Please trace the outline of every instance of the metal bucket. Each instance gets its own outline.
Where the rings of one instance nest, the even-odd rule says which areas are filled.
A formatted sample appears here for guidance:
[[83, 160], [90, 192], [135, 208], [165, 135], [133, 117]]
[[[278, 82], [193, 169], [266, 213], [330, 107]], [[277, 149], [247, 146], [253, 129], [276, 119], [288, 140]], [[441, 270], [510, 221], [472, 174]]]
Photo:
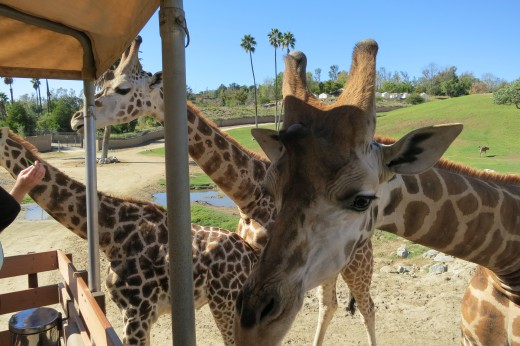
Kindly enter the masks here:
[[44, 307], [25, 310], [11, 316], [9, 323], [9, 329], [11, 337], [11, 345], [16, 346], [60, 346], [60, 337], [61, 313], [52, 308]]

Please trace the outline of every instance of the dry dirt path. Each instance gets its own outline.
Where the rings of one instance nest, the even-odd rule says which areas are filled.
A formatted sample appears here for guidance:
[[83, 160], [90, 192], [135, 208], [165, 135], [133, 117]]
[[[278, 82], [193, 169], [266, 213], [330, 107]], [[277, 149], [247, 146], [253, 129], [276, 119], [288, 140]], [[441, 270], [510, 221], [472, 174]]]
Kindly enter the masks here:
[[[383, 242], [377, 242], [375, 248], [378, 255], [376, 259], [376, 269], [373, 279], [372, 292], [377, 308], [377, 338], [380, 345], [400, 346], [413, 345], [459, 345], [460, 302], [471, 273], [473, 266], [461, 261], [450, 263], [448, 273], [437, 275], [418, 272], [412, 275], [380, 272], [380, 268], [390, 263], [387, 255], [397, 248], [393, 245], [387, 248]], [[122, 163], [99, 166], [97, 171], [98, 189], [116, 195], [150, 200], [152, 193], [160, 191], [156, 181], [164, 177], [164, 158], [141, 155], [140, 151], [162, 146], [162, 140], [140, 147], [109, 152], [119, 159]], [[74, 262], [78, 269], [87, 269], [87, 243], [76, 236], [53, 220], [35, 221], [24, 220], [21, 214], [16, 221], [0, 235], [6, 256], [61, 248], [73, 254]], [[349, 291], [343, 282], [338, 281], [339, 307], [326, 336], [325, 345], [367, 345], [365, 330], [358, 315], [351, 317], [345, 311]], [[313, 290], [307, 294], [303, 308], [296, 320], [292, 329], [284, 341], [283, 345], [312, 345], [317, 318], [318, 305]], [[73, 178], [84, 181], [85, 171], [83, 151], [66, 151], [61, 153], [46, 153], [41, 156]], [[196, 313], [197, 339], [199, 345], [223, 345], [209, 310], [205, 307]], [[161, 317], [152, 330], [152, 341], [154, 345], [171, 345], [171, 328], [169, 314]], [[107, 302], [107, 315], [119, 334], [122, 324], [119, 312], [113, 303]], [[26, 279], [14, 280], [0, 280], [0, 291], [4, 292], [25, 287]], [[8, 189], [13, 180], [4, 170], [0, 170], [0, 184]], [[107, 266], [106, 258], [101, 254], [101, 271], [103, 284]], [[42, 285], [57, 278], [51, 275], [43, 275], [40, 281]], [[5, 327], [9, 316], [3, 316], [0, 321]]]

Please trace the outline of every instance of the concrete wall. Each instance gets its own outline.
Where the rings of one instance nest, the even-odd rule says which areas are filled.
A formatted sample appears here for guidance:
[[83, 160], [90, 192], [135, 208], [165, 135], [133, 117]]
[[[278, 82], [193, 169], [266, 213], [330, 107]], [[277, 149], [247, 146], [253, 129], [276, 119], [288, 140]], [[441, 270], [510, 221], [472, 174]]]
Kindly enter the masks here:
[[25, 137], [25, 140], [32, 144], [33, 145], [37, 148], [39, 152], [47, 152], [52, 151], [52, 137], [51, 133], [46, 135], [34, 136]]

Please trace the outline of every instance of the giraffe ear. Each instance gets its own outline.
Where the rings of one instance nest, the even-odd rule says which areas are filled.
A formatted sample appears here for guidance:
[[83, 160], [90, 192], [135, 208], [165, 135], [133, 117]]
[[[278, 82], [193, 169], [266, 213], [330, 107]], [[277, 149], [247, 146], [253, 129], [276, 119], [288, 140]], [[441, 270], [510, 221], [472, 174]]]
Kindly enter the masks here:
[[149, 82], [149, 88], [151, 89], [156, 87], [160, 85], [162, 85], [162, 71], [154, 74], [151, 78]]
[[279, 159], [283, 151], [283, 144], [279, 139], [278, 132], [274, 130], [255, 128], [251, 130], [252, 135], [258, 143], [271, 162], [273, 162]]
[[383, 151], [383, 162], [392, 172], [400, 174], [419, 174], [431, 168], [441, 157], [462, 130], [462, 124], [449, 124], [426, 127], [415, 130], [409, 133], [392, 145], [382, 147]]

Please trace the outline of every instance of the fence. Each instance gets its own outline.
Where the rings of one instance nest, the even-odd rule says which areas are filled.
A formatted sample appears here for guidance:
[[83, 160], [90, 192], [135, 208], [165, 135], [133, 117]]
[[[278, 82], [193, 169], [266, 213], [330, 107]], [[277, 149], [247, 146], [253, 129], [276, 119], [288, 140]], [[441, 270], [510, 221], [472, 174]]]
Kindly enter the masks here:
[[[83, 136], [75, 132], [60, 132], [52, 134], [26, 137], [25, 139], [32, 144], [41, 152], [47, 152], [52, 150], [52, 145], [60, 147], [84, 147], [83, 143], [84, 139]], [[138, 146], [151, 141], [164, 138], [164, 130], [162, 127], [158, 129], [150, 131], [142, 135], [128, 138], [110, 138], [109, 145], [109, 150]], [[224, 119], [217, 119], [213, 121], [220, 127], [254, 124], [256, 118], [252, 117], [247, 117]], [[257, 123], [270, 123], [274, 122], [274, 116], [260, 116]], [[96, 144], [96, 150], [102, 150], [102, 139], [97, 139]]]

